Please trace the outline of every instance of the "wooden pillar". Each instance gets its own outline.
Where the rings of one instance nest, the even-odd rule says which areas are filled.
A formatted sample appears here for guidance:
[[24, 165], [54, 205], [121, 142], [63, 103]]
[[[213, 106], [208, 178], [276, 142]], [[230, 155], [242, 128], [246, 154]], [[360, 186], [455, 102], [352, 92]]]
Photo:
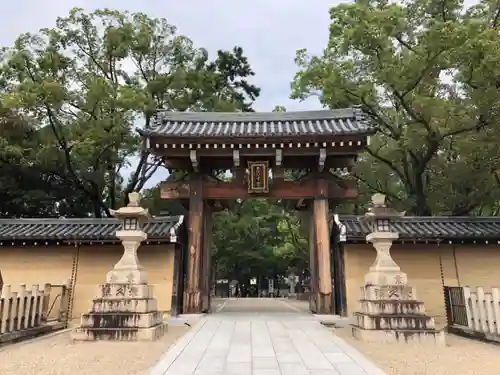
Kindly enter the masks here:
[[330, 237], [328, 223], [328, 198], [325, 196], [328, 191], [328, 186], [326, 181], [322, 180], [317, 180], [322, 194], [314, 199], [313, 206], [315, 244], [317, 255], [317, 272], [319, 279], [319, 289], [317, 305], [317, 314], [330, 314], [334, 313], [332, 289], [331, 257], [330, 250]]
[[310, 294], [309, 299], [310, 307], [310, 311], [316, 314], [318, 310], [317, 303], [317, 298], [319, 290], [318, 275], [318, 266], [317, 262], [318, 262], [316, 247], [315, 231], [314, 216], [314, 212], [312, 204], [309, 208], [309, 256], [310, 286]]
[[203, 232], [204, 222], [203, 215], [204, 211], [203, 190], [203, 183], [201, 175], [195, 174], [191, 176], [190, 185], [190, 195], [188, 225], [187, 273], [186, 281], [186, 285], [183, 303], [184, 303], [183, 312], [187, 314], [201, 313], [203, 309], [202, 304], [202, 292], [203, 286], [201, 274], [203, 263]]
[[183, 306], [182, 301], [183, 301], [184, 283], [184, 257], [185, 247], [178, 244], [175, 245], [174, 262], [174, 269], [172, 293], [171, 304], [171, 315], [175, 316], [179, 315], [182, 311]]
[[212, 210], [210, 206], [206, 202], [204, 207], [203, 234], [203, 265], [202, 270], [203, 280], [202, 312], [210, 312], [211, 300], [212, 268], [212, 264], [211, 260], [212, 256]]
[[344, 316], [348, 316], [347, 303], [346, 277], [345, 274], [345, 252], [344, 243], [338, 243], [338, 249], [339, 263], [338, 267], [339, 281], [338, 289], [339, 291], [338, 306], [336, 306], [337, 315]]
[[335, 315], [347, 316], [347, 308], [346, 287], [345, 272], [344, 249], [344, 244], [338, 241], [338, 227], [336, 231], [332, 231], [330, 239], [331, 242], [333, 270], [334, 292]]
[[284, 168], [280, 167], [274, 167], [272, 173], [273, 171], [273, 181], [280, 182], [284, 181], [285, 177]]
[[245, 169], [241, 167], [237, 167], [232, 169], [232, 181], [237, 182], [244, 183], [245, 175]]

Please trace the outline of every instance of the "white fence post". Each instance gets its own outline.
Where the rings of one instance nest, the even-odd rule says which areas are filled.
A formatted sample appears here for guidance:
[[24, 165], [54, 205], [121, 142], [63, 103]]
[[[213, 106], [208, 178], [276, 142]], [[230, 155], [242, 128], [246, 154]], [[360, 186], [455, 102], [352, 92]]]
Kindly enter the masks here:
[[467, 317], [467, 319], [468, 325], [467, 323], [468, 328], [473, 329], [473, 321], [472, 317], [473, 315], [472, 302], [471, 295], [471, 291], [470, 287], [463, 287], [464, 300]]
[[477, 316], [480, 329], [483, 332], [488, 332], [487, 317], [486, 313], [485, 298], [484, 288], [482, 287], [476, 287], [477, 306], [479, 315]]
[[10, 317], [10, 312], [11, 306], [10, 302], [11, 294], [11, 286], [7, 284], [4, 284], [3, 289], [0, 295], [1, 295], [3, 308], [1, 319], [0, 330], [0, 334], [4, 333], [8, 331], [8, 325]]
[[17, 325], [16, 330], [21, 330], [25, 328], [25, 313], [27, 297], [26, 296], [26, 286], [25, 284], [21, 284], [19, 290], [19, 297], [18, 295], [19, 301], [19, 309], [17, 313]]
[[491, 289], [493, 309], [495, 320], [495, 331], [492, 332], [500, 335], [500, 289], [496, 287], [495, 287]]
[[484, 301], [485, 307], [486, 319], [487, 329], [489, 333], [495, 333], [495, 318], [493, 310], [492, 301], [492, 296], [491, 292], [487, 292], [489, 293], [485, 293], [485, 303]]

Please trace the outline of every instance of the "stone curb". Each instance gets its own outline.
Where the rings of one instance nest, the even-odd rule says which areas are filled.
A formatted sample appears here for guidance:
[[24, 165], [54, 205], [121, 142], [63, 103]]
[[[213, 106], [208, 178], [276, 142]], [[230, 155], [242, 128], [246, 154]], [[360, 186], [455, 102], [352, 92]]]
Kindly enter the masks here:
[[279, 300], [279, 302], [283, 304], [288, 308], [298, 313], [301, 313], [306, 314], [306, 312], [302, 310], [301, 309], [294, 306], [287, 301], [283, 300]]
[[334, 332], [332, 332], [332, 340], [368, 374], [371, 375], [387, 375], [387, 373], [382, 370], [373, 363], [373, 362], [363, 355], [356, 349], [347, 343], [342, 339], [340, 337], [336, 336]]
[[164, 375], [172, 364], [192, 340], [207, 321], [207, 318], [202, 318], [196, 322], [189, 332], [188, 332], [169, 349], [148, 372], [148, 375]]

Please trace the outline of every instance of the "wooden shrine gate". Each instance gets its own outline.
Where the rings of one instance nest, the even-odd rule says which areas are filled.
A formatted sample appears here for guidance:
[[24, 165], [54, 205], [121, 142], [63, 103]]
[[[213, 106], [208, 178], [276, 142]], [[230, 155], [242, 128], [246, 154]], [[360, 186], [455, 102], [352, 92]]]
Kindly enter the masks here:
[[[356, 198], [357, 189], [354, 181], [341, 179], [335, 171], [345, 173], [353, 164], [358, 154], [367, 144], [369, 135], [373, 132], [358, 107], [329, 111], [255, 113], [227, 113], [205, 112], [196, 113], [160, 112], [153, 126], [141, 131], [151, 152], [163, 157], [167, 169], [185, 171], [181, 180], [164, 182], [161, 188], [161, 199], [179, 200], [189, 209], [188, 222], [189, 231], [183, 302], [183, 313], [197, 313], [210, 311], [212, 212], [230, 208], [240, 200], [255, 198], [282, 198], [290, 208], [309, 211], [311, 290], [311, 311], [322, 314], [335, 313], [332, 289], [332, 269], [328, 211], [342, 200]], [[232, 171], [232, 181], [221, 181], [216, 175], [228, 170]], [[289, 180], [289, 170], [299, 171], [300, 178]]]

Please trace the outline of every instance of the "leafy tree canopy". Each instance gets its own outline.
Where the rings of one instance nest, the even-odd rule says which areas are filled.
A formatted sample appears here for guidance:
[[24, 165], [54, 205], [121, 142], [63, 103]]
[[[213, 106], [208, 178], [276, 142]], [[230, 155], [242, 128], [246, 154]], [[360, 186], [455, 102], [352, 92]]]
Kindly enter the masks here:
[[214, 245], [213, 254], [215, 260], [216, 274], [220, 277], [227, 277], [242, 280], [249, 277], [273, 277], [277, 275], [286, 275], [290, 266], [301, 268], [306, 267], [308, 258], [307, 251], [308, 247], [306, 238], [299, 221], [297, 217], [285, 211], [280, 203], [275, 201], [254, 199], [246, 201], [234, 211], [224, 211], [216, 215], [213, 236]]
[[[123, 204], [128, 192], [141, 190], [150, 177], [162, 164], [161, 160], [150, 155], [135, 130], [139, 123], [149, 125], [155, 112], [159, 110], [233, 111], [238, 110], [249, 111], [260, 90], [247, 81], [254, 73], [241, 48], [237, 47], [230, 51], [219, 51], [215, 60], [210, 60], [205, 49], [195, 47], [189, 38], [176, 34], [176, 29], [164, 19], [150, 17], [141, 13], [132, 13], [103, 9], [90, 13], [74, 8], [67, 17], [58, 19], [54, 28], [40, 30], [38, 34], [22, 34], [11, 47], [2, 49], [0, 72], [0, 88], [3, 119], [11, 124], [26, 122], [33, 136], [26, 140], [26, 132], [19, 126], [6, 129], [11, 134], [0, 138], [3, 148], [2, 160], [8, 164], [14, 156], [19, 168], [27, 168], [57, 183], [52, 187], [61, 193], [47, 193], [37, 188], [32, 198], [23, 188], [14, 197], [6, 196], [11, 205], [21, 201], [37, 207], [36, 200], [51, 201], [52, 214], [63, 214], [62, 206], [75, 206], [70, 215], [99, 217], [109, 214], [109, 208]], [[59, 199], [65, 196], [76, 196], [89, 204], [66, 204]], [[138, 163], [127, 180], [123, 178], [123, 170], [130, 167], [131, 158], [138, 158]], [[26, 210], [13, 208], [3, 211], [12, 216], [26, 214]], [[2, 176], [8, 184], [20, 184], [19, 176]], [[40, 210], [44, 215], [50, 212]]]
[[462, 215], [495, 209], [499, 198], [498, 169], [498, 128], [497, 123], [500, 107], [500, 49], [498, 3], [485, 0], [467, 10], [461, 1], [415, 0], [392, 2], [381, 0], [360, 0], [333, 7], [330, 12], [331, 21], [329, 41], [322, 56], [309, 56], [306, 50], [298, 51], [296, 60], [300, 69], [294, 80], [292, 97], [303, 99], [315, 94], [326, 107], [335, 108], [358, 105], [365, 110], [378, 132], [353, 172], [368, 192], [379, 191], [387, 195], [395, 205], [417, 215], [427, 215], [439, 213]]

